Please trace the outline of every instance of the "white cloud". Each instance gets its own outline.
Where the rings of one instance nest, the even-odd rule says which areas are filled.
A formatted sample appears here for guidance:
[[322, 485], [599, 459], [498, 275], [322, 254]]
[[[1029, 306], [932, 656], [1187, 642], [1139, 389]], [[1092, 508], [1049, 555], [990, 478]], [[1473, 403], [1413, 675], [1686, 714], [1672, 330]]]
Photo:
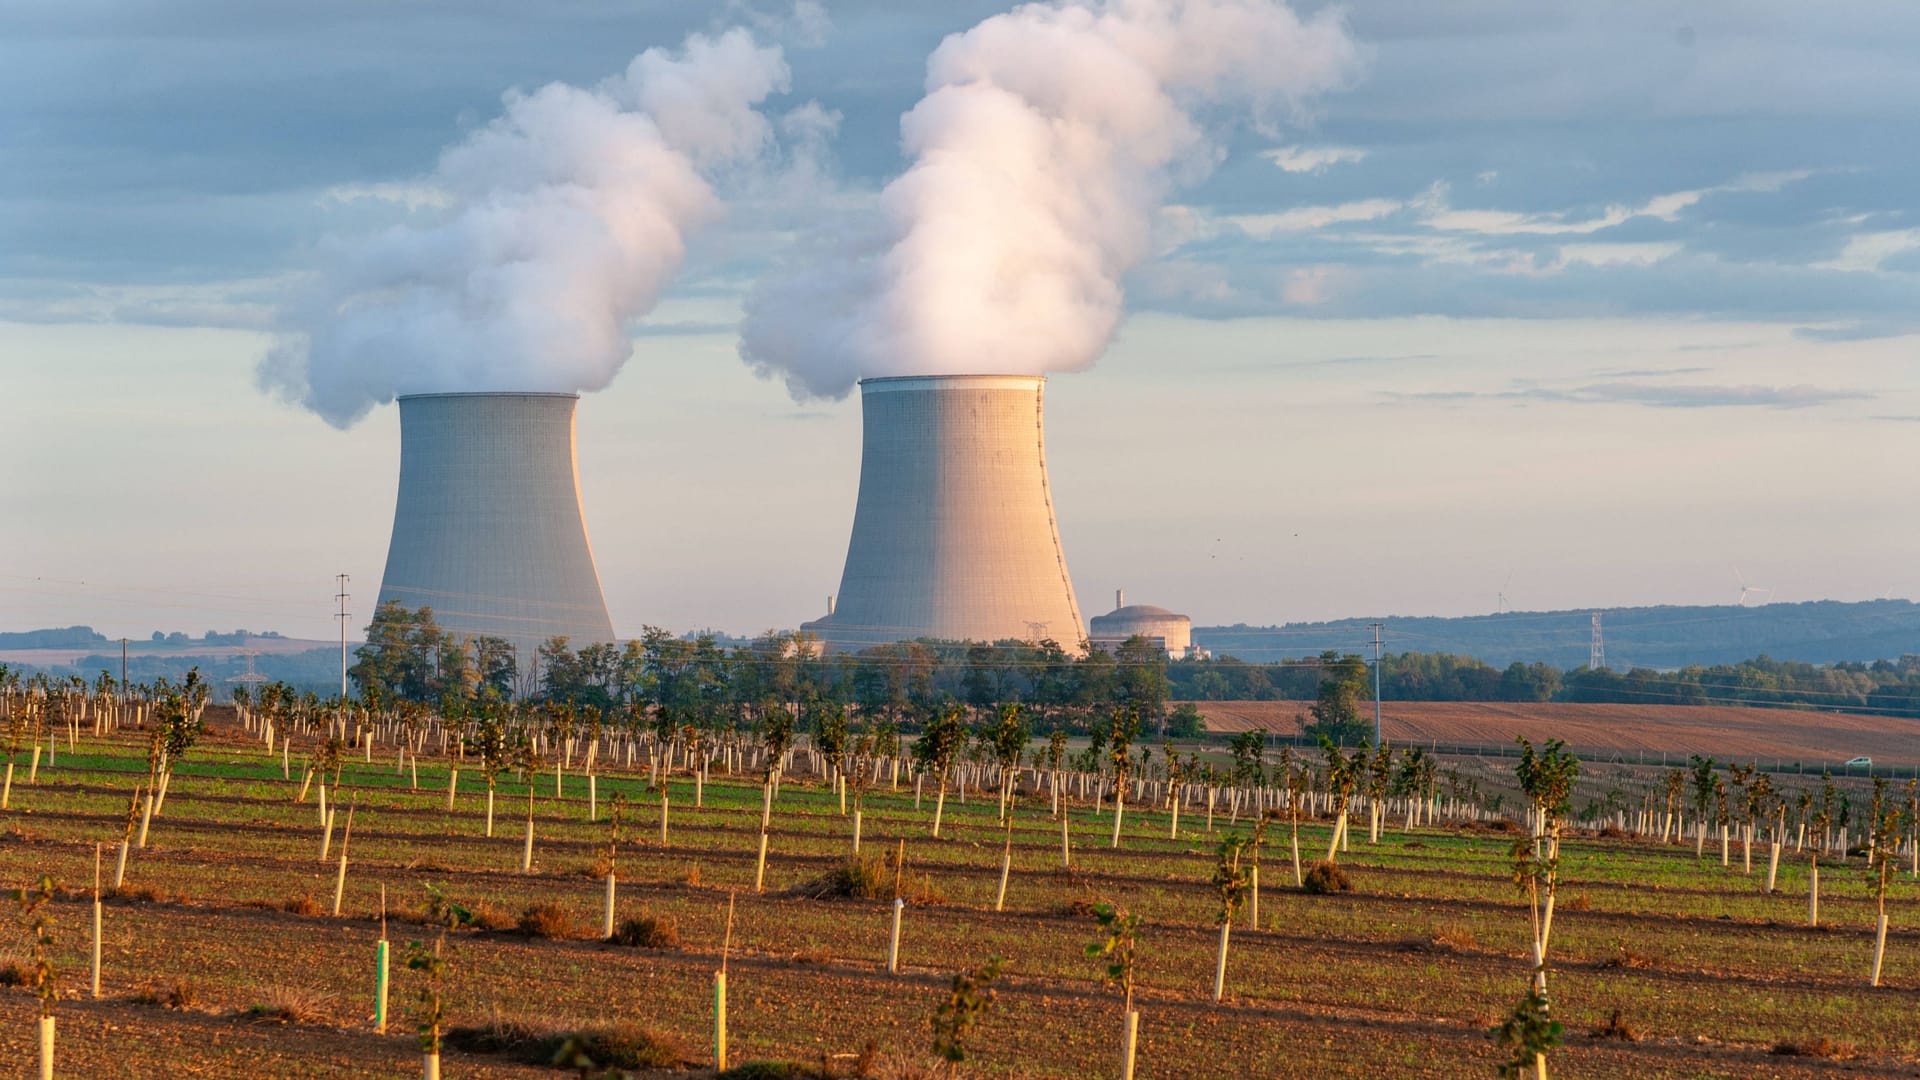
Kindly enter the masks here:
[[1583, 235], [1614, 227], [1636, 218], [1653, 218], [1669, 222], [1710, 194], [1737, 192], [1772, 192], [1814, 173], [1810, 169], [1784, 172], [1744, 174], [1725, 184], [1655, 195], [1639, 205], [1611, 204], [1595, 217], [1573, 218], [1566, 213], [1518, 212], [1486, 209], [1456, 210], [1446, 206], [1446, 185], [1435, 185], [1435, 209], [1425, 219], [1427, 225], [1440, 230], [1495, 235]]
[[362, 201], [386, 202], [403, 206], [410, 212], [425, 208], [440, 209], [451, 205], [451, 196], [444, 190], [431, 184], [420, 182], [379, 182], [337, 185], [324, 189], [317, 201], [321, 206], [346, 204]]
[[1570, 265], [1605, 266], [1648, 266], [1678, 254], [1684, 246], [1678, 242], [1645, 242], [1641, 243], [1573, 243], [1561, 245], [1554, 269], [1562, 269]]
[[1391, 199], [1369, 199], [1333, 205], [1305, 206], [1269, 214], [1225, 215], [1219, 219], [1252, 237], [1267, 239], [1278, 233], [1314, 230], [1339, 223], [1377, 220], [1403, 210], [1409, 204], [1404, 201]]
[[1817, 268], [1853, 272], [1877, 272], [1885, 260], [1895, 255], [1920, 246], [1920, 227], [1900, 230], [1887, 230], [1862, 233], [1850, 237], [1841, 252], [1834, 258], [1815, 265]]
[[1320, 147], [1286, 146], [1267, 151], [1263, 155], [1284, 171], [1291, 173], [1319, 173], [1334, 165], [1359, 162], [1367, 156], [1367, 150], [1355, 147], [1331, 146]]

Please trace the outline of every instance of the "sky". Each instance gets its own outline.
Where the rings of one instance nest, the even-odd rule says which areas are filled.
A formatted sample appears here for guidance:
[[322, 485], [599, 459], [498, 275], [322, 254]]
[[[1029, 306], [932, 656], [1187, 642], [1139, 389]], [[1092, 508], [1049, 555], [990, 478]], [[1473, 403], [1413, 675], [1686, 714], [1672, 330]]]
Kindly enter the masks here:
[[[1362, 53], [1355, 77], [1274, 124], [1220, 118], [1211, 173], [1174, 189], [1154, 219], [1152, 256], [1125, 276], [1127, 316], [1097, 364], [1050, 380], [1046, 416], [1051, 492], [1082, 609], [1107, 611], [1115, 588], [1209, 624], [1543, 609], [1735, 602], [1745, 585], [1778, 601], [1920, 596], [1920, 510], [1910, 479], [1920, 435], [1920, 144], [1907, 135], [1920, 104], [1920, 10], [1904, 3], [1542, 4], [1371, 0], [1342, 14]], [[803, 177], [715, 184], [725, 215], [690, 241], [684, 267], [628, 332], [633, 350], [615, 378], [579, 403], [579, 469], [586, 517], [614, 626], [759, 632], [818, 616], [838, 584], [858, 478], [858, 398], [799, 398], [740, 359], [745, 297], [826, 214], [867, 212], [905, 166], [899, 121], [924, 92], [927, 56], [944, 38], [1006, 8], [990, 4], [373, 3], [265, 5], [232, 0], [69, 0], [0, 7], [0, 454], [0, 631], [85, 623], [112, 636], [243, 628], [331, 638], [339, 572], [358, 628], [382, 573], [397, 481], [397, 410], [385, 404], [344, 430], [260, 388], [256, 371], [327, 242], [435, 212], [419, 196], [442, 151], [501, 113], [503, 93], [561, 81], [587, 87], [693, 32], [743, 25], [784, 48], [792, 79], [766, 108], [835, 118]]]

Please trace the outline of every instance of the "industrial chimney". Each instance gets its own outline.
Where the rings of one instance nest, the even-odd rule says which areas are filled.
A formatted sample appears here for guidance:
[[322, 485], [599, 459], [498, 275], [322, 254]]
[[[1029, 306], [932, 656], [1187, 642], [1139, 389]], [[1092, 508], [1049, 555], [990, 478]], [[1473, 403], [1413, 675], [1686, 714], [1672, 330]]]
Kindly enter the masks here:
[[539, 645], [554, 636], [567, 636], [572, 647], [614, 640], [583, 520], [578, 490], [575, 439], [575, 393], [430, 393], [400, 397], [401, 463], [394, 527], [379, 599], [413, 609], [430, 606], [439, 625], [457, 635], [503, 637], [515, 646], [522, 672], [531, 671]]
[[1023, 375], [944, 375], [862, 379], [863, 430], [860, 484], [850, 544], [836, 603], [828, 617], [803, 625], [831, 649], [852, 650], [919, 637], [989, 641], [1053, 639], [1072, 652], [1081, 650], [1085, 635], [1057, 531], [1045, 467], [1042, 403], [1044, 377]]

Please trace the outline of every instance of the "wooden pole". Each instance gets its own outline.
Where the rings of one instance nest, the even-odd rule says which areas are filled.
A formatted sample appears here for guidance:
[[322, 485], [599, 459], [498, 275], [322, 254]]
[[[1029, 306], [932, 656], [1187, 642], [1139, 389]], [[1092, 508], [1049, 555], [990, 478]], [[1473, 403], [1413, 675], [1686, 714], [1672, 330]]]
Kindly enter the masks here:
[[102, 914], [101, 889], [101, 845], [96, 842], [96, 853], [94, 883], [94, 897], [92, 907], [91, 978], [91, 996], [96, 999], [100, 997], [101, 964]]
[[902, 918], [905, 902], [903, 898], [895, 897], [887, 961], [887, 973], [898, 974], [898, 955], [902, 926]]

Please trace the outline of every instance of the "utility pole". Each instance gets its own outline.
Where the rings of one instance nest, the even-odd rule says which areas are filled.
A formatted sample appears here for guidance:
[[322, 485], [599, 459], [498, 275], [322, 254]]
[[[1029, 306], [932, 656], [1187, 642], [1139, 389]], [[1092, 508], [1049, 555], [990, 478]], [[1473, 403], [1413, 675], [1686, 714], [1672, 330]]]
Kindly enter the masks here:
[[350, 579], [348, 574], [341, 573], [336, 575], [338, 586], [336, 597], [339, 607], [337, 617], [340, 623], [340, 697], [344, 703], [347, 694], [346, 631], [348, 614], [344, 604], [350, 595], [346, 592], [346, 584]]
[[1375, 720], [1374, 745], [1377, 749], [1382, 743], [1381, 700], [1381, 675], [1383, 652], [1383, 643], [1382, 632], [1385, 624], [1376, 622], [1369, 625], [1373, 632], [1374, 660], [1374, 690]]
[[123, 707], [127, 700], [128, 639], [122, 638], [122, 674], [119, 691], [119, 700]]

